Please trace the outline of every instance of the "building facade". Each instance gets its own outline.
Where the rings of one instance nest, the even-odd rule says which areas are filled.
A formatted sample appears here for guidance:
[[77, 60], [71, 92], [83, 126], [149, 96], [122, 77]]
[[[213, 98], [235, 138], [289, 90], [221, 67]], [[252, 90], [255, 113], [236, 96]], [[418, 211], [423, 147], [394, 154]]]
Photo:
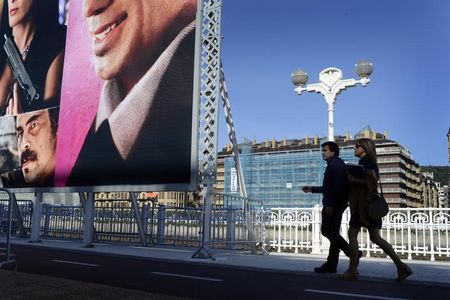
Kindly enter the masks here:
[[[320, 185], [326, 165], [325, 165], [321, 155], [319, 138], [310, 138], [299, 140], [267, 141], [263, 143], [246, 142], [240, 146], [240, 158], [249, 198], [263, 201], [267, 207], [286, 207], [299, 206], [306, 207], [320, 203], [320, 194], [303, 194], [302, 187], [306, 185]], [[225, 156], [223, 170], [224, 194], [239, 194], [239, 187], [237, 183], [237, 175], [232, 157], [226, 151], [219, 154]], [[353, 149], [347, 148], [341, 150], [341, 157], [345, 160], [355, 163], [357, 162], [353, 155]], [[222, 181], [218, 173], [218, 182]], [[218, 164], [218, 169], [223, 168]]]
[[438, 199], [439, 207], [442, 208], [446, 208], [450, 207], [449, 194], [449, 186], [447, 185], [441, 185], [440, 183], [436, 183], [438, 184]]
[[[163, 205], [171, 207], [199, 207], [199, 198], [195, 192], [166, 191], [164, 192], [137, 192], [137, 200], [151, 200], [156, 202], [160, 205]], [[130, 196], [128, 192], [100, 192], [95, 194], [95, 201], [108, 201], [113, 200], [118, 203], [123, 202], [125, 206], [129, 205], [130, 201]], [[119, 206], [122, 204], [118, 204]]]
[[[450, 128], [449, 126], [449, 130], [447, 134], [448, 144], [448, 160], [450, 164]], [[449, 178], [449, 185], [450, 183], [450, 176]]]
[[173, 207], [200, 207], [200, 198], [196, 192], [189, 192], [169, 191], [164, 192], [158, 192], [158, 204]]
[[421, 176], [421, 186], [423, 205], [425, 207], [444, 207], [439, 197], [440, 183], [434, 181], [434, 176], [432, 172], [421, 172], [420, 176]]
[[[309, 207], [321, 202], [321, 195], [303, 193], [302, 187], [306, 185], [321, 185], [326, 164], [321, 157], [320, 144], [325, 141], [316, 137], [308, 138], [297, 140], [268, 141], [261, 143], [246, 141], [239, 145], [241, 162], [249, 199], [262, 200], [267, 207]], [[409, 151], [397, 142], [387, 138], [387, 133], [381, 134], [366, 127], [351, 138], [350, 135], [335, 137], [335, 141], [340, 147], [340, 157], [347, 163], [357, 163], [359, 159], [354, 156], [354, 146], [357, 139], [364, 137], [373, 139], [376, 144], [381, 183], [382, 183], [384, 195], [391, 207], [422, 207], [426, 204], [437, 203], [437, 192], [433, 199], [423, 203], [423, 180], [420, 174], [420, 166], [413, 160]], [[221, 184], [216, 185], [217, 192], [228, 194], [239, 194], [239, 189], [236, 172], [231, 154], [231, 147], [227, 146], [219, 153], [217, 181]]]

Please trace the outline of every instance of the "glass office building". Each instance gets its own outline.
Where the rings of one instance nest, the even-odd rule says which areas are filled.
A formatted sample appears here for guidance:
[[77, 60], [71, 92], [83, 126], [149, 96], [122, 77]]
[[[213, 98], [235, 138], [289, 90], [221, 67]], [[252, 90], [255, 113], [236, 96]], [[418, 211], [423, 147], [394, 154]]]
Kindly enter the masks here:
[[[307, 194], [302, 191], [302, 187], [306, 185], [321, 186], [326, 166], [326, 162], [322, 159], [320, 144], [325, 141], [310, 143], [301, 140], [286, 141], [257, 144], [249, 143], [240, 144], [240, 157], [249, 199], [262, 200], [265, 206], [270, 208], [281, 207], [310, 207], [321, 202], [321, 194]], [[239, 194], [239, 190], [232, 156], [226, 156], [224, 162], [224, 193], [229, 194]], [[357, 163], [357, 159], [353, 154], [353, 146], [341, 147], [340, 156], [345, 162]]]

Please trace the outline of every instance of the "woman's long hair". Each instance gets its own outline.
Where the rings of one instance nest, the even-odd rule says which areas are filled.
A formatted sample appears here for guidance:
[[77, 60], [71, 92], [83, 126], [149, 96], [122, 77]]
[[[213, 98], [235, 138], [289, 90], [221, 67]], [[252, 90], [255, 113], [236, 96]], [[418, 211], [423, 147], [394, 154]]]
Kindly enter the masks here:
[[[38, 28], [42, 28], [44, 32], [50, 29], [59, 24], [59, 0], [35, 0], [31, 8], [36, 20], [36, 25]], [[4, 0], [3, 2], [0, 20], [0, 30], [3, 36], [4, 33], [11, 33], [11, 29], [9, 26], [8, 0]]]
[[365, 158], [372, 164], [376, 171], [377, 177], [379, 176], [377, 160], [376, 149], [375, 143], [371, 139], [367, 138], [361, 138], [356, 141], [356, 144], [359, 145], [365, 150], [366, 154]]
[[0, 46], [1, 44], [0, 53], [0, 70], [2, 70], [1, 68], [3, 67], [6, 62], [6, 54], [4, 50], [3, 49], [4, 38], [3, 37], [5, 33], [9, 35], [11, 34], [11, 28], [9, 27], [8, 18], [8, 9], [7, 4], [8, 4], [7, 0], [4, 0], [1, 8], [0, 23]]
[[51, 31], [53, 28], [59, 24], [59, 0], [35, 0], [34, 7], [36, 19], [36, 24], [39, 29], [45, 32]]
[[[58, 20], [59, 16], [59, 0], [35, 0], [31, 9], [35, 11], [33, 13], [36, 18], [36, 26], [45, 33], [51, 34], [52, 29], [59, 24]], [[4, 40], [3, 37], [4, 34], [12, 35], [12, 30], [9, 24], [8, 1], [4, 0], [1, 8], [0, 21], [0, 45], [3, 45]], [[6, 61], [6, 55], [1, 46], [0, 51], [0, 65], [3, 65]]]

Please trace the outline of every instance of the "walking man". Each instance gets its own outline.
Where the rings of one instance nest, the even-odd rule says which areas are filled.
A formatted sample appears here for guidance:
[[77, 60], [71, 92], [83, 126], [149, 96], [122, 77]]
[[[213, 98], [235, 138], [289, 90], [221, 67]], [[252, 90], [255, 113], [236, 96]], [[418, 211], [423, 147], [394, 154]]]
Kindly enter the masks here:
[[321, 229], [322, 235], [326, 237], [330, 242], [329, 254], [326, 262], [321, 266], [313, 270], [318, 273], [336, 273], [339, 257], [340, 249], [349, 257], [349, 245], [340, 234], [342, 215], [348, 205], [348, 194], [349, 190], [346, 172], [346, 166], [343, 160], [339, 156], [339, 147], [334, 141], [327, 141], [321, 145], [322, 149], [322, 157], [328, 163], [324, 174], [323, 185], [319, 187], [306, 186], [302, 188], [304, 192], [323, 193], [323, 204]]

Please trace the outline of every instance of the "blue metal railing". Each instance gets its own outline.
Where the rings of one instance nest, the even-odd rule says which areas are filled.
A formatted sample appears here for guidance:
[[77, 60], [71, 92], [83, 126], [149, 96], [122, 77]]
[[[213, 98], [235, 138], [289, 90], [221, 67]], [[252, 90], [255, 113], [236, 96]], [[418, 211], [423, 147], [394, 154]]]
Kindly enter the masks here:
[[[199, 247], [201, 240], [201, 232], [202, 226], [201, 222], [202, 208], [181, 208], [158, 205], [153, 201], [139, 201], [139, 215], [143, 224], [144, 232], [149, 245], [165, 245]], [[141, 243], [135, 212], [126, 201], [95, 201], [94, 226], [95, 230], [94, 237], [96, 242]], [[211, 218], [211, 246], [218, 248], [232, 248], [243, 247], [239, 243], [248, 240], [242, 202], [239, 197], [223, 195], [216, 195]], [[82, 206], [69, 206], [42, 204], [42, 213], [40, 225], [40, 234], [41, 238], [72, 239], [79, 240], [83, 239], [84, 212]], [[28, 238], [30, 235], [32, 208], [32, 201], [18, 201]], [[0, 202], [0, 223], [7, 220], [5, 213], [7, 202]], [[251, 202], [251, 210], [260, 208]], [[13, 229], [13, 234], [18, 234], [17, 226]]]
[[[29, 232], [31, 227], [31, 218], [33, 209], [33, 205], [32, 201], [26, 200], [17, 200], [18, 208], [19, 206], [19, 211], [25, 230]], [[0, 234], [3, 234], [7, 232], [8, 210], [8, 200], [0, 200]], [[20, 229], [18, 222], [17, 214], [13, 214], [12, 219], [11, 234], [18, 234]]]

